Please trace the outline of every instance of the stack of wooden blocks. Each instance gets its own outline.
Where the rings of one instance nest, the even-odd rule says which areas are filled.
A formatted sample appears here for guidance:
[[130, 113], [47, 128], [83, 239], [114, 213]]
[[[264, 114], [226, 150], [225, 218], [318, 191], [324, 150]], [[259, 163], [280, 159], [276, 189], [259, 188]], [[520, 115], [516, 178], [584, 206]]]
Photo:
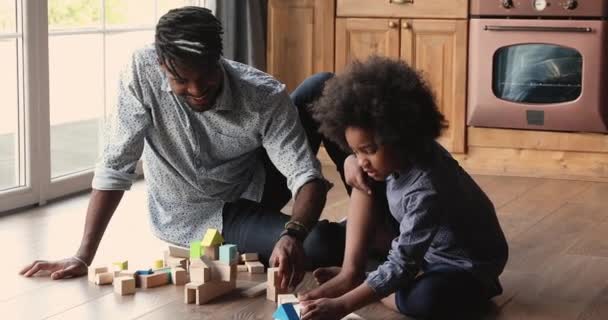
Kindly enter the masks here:
[[238, 254], [236, 246], [231, 244], [222, 245], [224, 240], [219, 232], [214, 229], [209, 229], [200, 243], [195, 242], [191, 243], [190, 257], [191, 261], [189, 269], [190, 277], [190, 282], [185, 287], [184, 300], [186, 304], [193, 303], [200, 305], [205, 303], [217, 297], [222, 296], [232, 291], [236, 288], [237, 267], [238, 261]]

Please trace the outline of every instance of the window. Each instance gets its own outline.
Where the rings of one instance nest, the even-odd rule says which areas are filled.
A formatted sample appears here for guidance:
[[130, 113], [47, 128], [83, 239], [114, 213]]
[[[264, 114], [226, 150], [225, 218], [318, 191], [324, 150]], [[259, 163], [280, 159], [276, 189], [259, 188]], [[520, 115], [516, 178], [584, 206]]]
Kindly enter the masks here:
[[0, 87], [3, 93], [0, 97], [0, 105], [2, 105], [2, 117], [0, 117], [0, 191], [19, 187], [25, 185], [24, 137], [23, 104], [23, 83], [22, 50], [23, 46], [20, 20], [21, 10], [17, 1], [11, 0], [0, 0], [0, 71]]
[[0, 0], [0, 69], [0, 85], [3, 89], [0, 102], [5, 107], [0, 118], [0, 212], [32, 203], [43, 203], [48, 199], [89, 188], [93, 169], [102, 147], [103, 120], [115, 104], [119, 72], [128, 60], [132, 51], [153, 41], [154, 27], [159, 17], [170, 9], [187, 5], [205, 6], [206, 0], [50, 0], [44, 1]]

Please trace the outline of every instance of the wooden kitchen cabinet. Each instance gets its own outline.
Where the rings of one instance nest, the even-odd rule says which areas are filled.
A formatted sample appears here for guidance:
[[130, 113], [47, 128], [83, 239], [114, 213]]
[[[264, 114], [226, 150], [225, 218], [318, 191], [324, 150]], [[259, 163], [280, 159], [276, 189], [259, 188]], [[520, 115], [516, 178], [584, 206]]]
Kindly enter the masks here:
[[285, 84], [290, 92], [306, 78], [315, 73], [325, 71], [334, 72], [334, 40], [335, 2], [328, 0], [270, 0], [268, 6], [267, 61], [267, 71]]
[[347, 64], [355, 59], [363, 60], [373, 54], [402, 59], [422, 73], [431, 86], [435, 94], [439, 108], [448, 121], [448, 126], [438, 141], [451, 152], [458, 153], [465, 153], [465, 108], [466, 78], [467, 20], [402, 19], [388, 18], [336, 18], [336, 72], [342, 72]]

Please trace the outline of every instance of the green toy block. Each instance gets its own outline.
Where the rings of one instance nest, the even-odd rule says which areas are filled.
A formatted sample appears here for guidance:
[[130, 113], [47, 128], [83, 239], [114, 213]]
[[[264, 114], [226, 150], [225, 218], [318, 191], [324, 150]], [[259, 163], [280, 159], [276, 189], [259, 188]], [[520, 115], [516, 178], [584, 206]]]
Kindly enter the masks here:
[[200, 258], [203, 254], [200, 241], [195, 241], [190, 243], [190, 257], [193, 258]]

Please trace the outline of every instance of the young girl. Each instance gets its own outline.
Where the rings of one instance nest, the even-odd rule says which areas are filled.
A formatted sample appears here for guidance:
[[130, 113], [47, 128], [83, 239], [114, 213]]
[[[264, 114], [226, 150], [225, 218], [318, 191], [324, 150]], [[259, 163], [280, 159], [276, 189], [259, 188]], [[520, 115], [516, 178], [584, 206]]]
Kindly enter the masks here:
[[[327, 82], [322, 96], [313, 107], [313, 116], [319, 121], [321, 133], [344, 148], [353, 152], [359, 167], [383, 192], [369, 193], [353, 188], [348, 215], [345, 256], [342, 268], [316, 270], [315, 275], [319, 282], [325, 282], [318, 288], [301, 296], [302, 319], [338, 319], [378, 299], [394, 310], [416, 318], [440, 318], [461, 319], [475, 317], [490, 298], [501, 293], [502, 289], [498, 279], [507, 261], [508, 248], [492, 203], [475, 182], [435, 140], [440, 135], [445, 120], [436, 105], [430, 89], [417, 72], [403, 62], [380, 57], [373, 57], [364, 63], [355, 62], [342, 74]], [[368, 244], [383, 233], [390, 233], [391, 227], [379, 234], [375, 225], [384, 220], [383, 213], [375, 204], [387, 201], [397, 230], [385, 262], [365, 277], [364, 272]]]

